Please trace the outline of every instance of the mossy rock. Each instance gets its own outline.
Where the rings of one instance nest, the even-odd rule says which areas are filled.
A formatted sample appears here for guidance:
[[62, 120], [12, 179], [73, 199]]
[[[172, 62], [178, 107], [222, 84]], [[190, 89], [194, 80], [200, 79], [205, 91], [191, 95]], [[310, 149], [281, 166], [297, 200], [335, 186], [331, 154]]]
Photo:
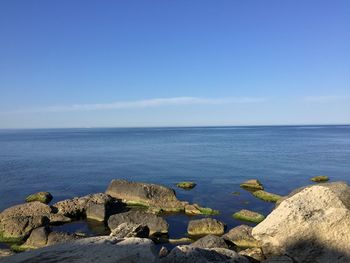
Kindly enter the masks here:
[[241, 188], [248, 190], [264, 190], [264, 188], [260, 181], [256, 179], [251, 179], [246, 181], [241, 184], [240, 185]]
[[327, 176], [322, 175], [320, 176], [316, 176], [311, 178], [310, 180], [314, 182], [325, 182], [329, 181], [329, 177]]
[[177, 187], [187, 190], [193, 189], [196, 185], [196, 183], [192, 182], [188, 182], [189, 181], [185, 182], [181, 182], [176, 184]]
[[258, 223], [259, 223], [265, 219], [265, 216], [256, 212], [255, 212], [248, 210], [243, 209], [238, 212], [234, 213], [233, 216], [235, 219], [249, 222]]
[[42, 203], [47, 204], [51, 202], [53, 198], [53, 196], [48, 192], [37, 192], [39, 193], [32, 194], [28, 196], [25, 200], [27, 202], [31, 202], [38, 201]]
[[252, 194], [256, 197], [262, 200], [269, 202], [276, 202], [282, 198], [282, 196], [275, 194], [267, 192], [262, 190], [257, 190], [259, 191], [254, 191]]
[[23, 237], [4, 237], [4, 234], [1, 230], [0, 233], [0, 242], [3, 243], [19, 243], [23, 241]]
[[201, 207], [197, 204], [193, 204], [191, 205], [186, 205], [185, 208], [185, 213], [188, 215], [216, 215], [220, 213], [218, 212], [220, 211], [216, 210], [206, 207]]

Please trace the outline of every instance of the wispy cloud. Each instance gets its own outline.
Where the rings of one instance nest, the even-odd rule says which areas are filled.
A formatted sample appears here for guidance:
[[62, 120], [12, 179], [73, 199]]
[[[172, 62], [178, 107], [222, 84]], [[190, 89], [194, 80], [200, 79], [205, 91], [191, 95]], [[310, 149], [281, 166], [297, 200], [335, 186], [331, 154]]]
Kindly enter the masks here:
[[350, 99], [350, 97], [348, 96], [347, 96], [330, 95], [326, 96], [308, 96], [303, 98], [302, 100], [306, 102], [310, 102], [325, 103], [337, 101]]
[[35, 108], [24, 109], [20, 109], [12, 112], [13, 113], [22, 113], [57, 112], [87, 111], [107, 110], [128, 109], [146, 108], [155, 107], [169, 106], [186, 105], [212, 105], [229, 104], [233, 104], [256, 103], [266, 101], [266, 98], [260, 97], [251, 97], [217, 98], [184, 97], [175, 97], [171, 98], [156, 98], [144, 100], [128, 101], [119, 101], [108, 103], [84, 104], [63, 105], [59, 106], [51, 106]]

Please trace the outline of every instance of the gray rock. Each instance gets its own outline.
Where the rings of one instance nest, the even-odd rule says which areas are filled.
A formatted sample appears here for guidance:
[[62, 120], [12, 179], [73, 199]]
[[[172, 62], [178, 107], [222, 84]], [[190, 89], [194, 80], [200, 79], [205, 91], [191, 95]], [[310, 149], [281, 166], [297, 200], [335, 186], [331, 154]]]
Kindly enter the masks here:
[[71, 222], [72, 220], [71, 218], [67, 217], [62, 214], [50, 214], [49, 216], [50, 224], [53, 225], [57, 225]]
[[250, 248], [240, 251], [239, 254], [240, 255], [247, 257], [250, 261], [255, 262], [259, 262], [264, 260], [265, 258], [265, 257], [261, 249], [262, 248]]
[[229, 248], [225, 241], [222, 237], [220, 237], [213, 235], [208, 235], [206, 236], [201, 238], [196, 241], [189, 246], [195, 247], [202, 248]]
[[29, 217], [36, 216], [44, 216], [49, 217], [49, 215], [52, 211], [52, 209], [47, 205], [37, 201], [33, 201], [35, 202], [26, 203], [13, 206], [8, 208], [4, 210], [0, 213], [0, 221], [1, 221], [7, 218], [18, 217], [24, 217], [31, 216]]
[[106, 205], [102, 203], [92, 203], [88, 205], [86, 211], [86, 217], [89, 219], [91, 219], [99, 221], [105, 221], [107, 213], [106, 212]]
[[204, 219], [192, 220], [190, 221], [188, 225], [187, 231], [189, 235], [196, 236], [212, 234], [215, 235], [221, 235], [224, 233], [225, 229], [225, 224], [215, 219], [209, 218], [202, 218]]
[[167, 234], [169, 226], [167, 222], [163, 218], [156, 215], [147, 213], [141, 210], [130, 210], [130, 211], [113, 215], [109, 217], [108, 222], [108, 226], [111, 230], [112, 231], [120, 225], [120, 224], [125, 223], [136, 224], [147, 225], [149, 229], [150, 233], [150, 235], [157, 234]]
[[50, 231], [48, 227], [40, 227], [35, 229], [31, 232], [31, 233], [29, 237], [24, 244], [23, 247], [32, 248], [38, 248], [46, 246], [48, 240], [48, 236]]
[[263, 261], [261, 262], [264, 263], [294, 263], [295, 261], [291, 258], [287, 256], [283, 255], [281, 256], [274, 256]]
[[115, 198], [120, 199], [129, 204], [133, 204], [151, 207], [154, 209], [160, 209], [164, 211], [170, 211], [175, 212], [180, 211], [184, 211], [184, 208], [187, 202], [182, 202], [177, 199], [174, 190], [170, 188], [160, 185], [137, 182], [131, 182], [124, 180], [112, 180], [106, 191], [106, 193]]
[[48, 192], [37, 192], [39, 193], [32, 194], [27, 197], [25, 201], [28, 202], [38, 201], [42, 203], [47, 204], [51, 202], [53, 198], [53, 196]]
[[161, 263], [194, 263], [192, 262], [201, 263], [216, 263], [220, 262], [225, 263], [249, 263], [248, 259], [231, 250], [223, 248], [216, 248], [206, 249], [194, 247], [187, 245], [181, 245], [183, 246], [178, 246], [173, 249], [172, 250], [169, 255], [161, 259]]
[[55, 245], [61, 243], [66, 243], [74, 241], [80, 238], [79, 236], [63, 232], [50, 232], [47, 239], [47, 244], [45, 245], [50, 246]]
[[237, 246], [243, 248], [249, 248], [260, 247], [260, 242], [255, 239], [252, 235], [252, 227], [245, 225], [241, 225], [231, 229], [229, 232], [222, 236], [224, 239], [229, 241], [233, 243]]
[[126, 238], [133, 237], [148, 238], [149, 236], [149, 230], [148, 226], [143, 225], [139, 224], [123, 223], [111, 231], [110, 237], [111, 236], [119, 238]]
[[162, 246], [159, 252], [159, 258], [163, 258], [167, 256], [170, 252], [166, 247]]
[[16, 263], [53, 262], [88, 263], [105, 263], [126, 262], [133, 263], [142, 262], [153, 263], [159, 261], [155, 247], [152, 241], [148, 239], [130, 238], [122, 240], [111, 237], [94, 237], [77, 240], [69, 243], [65, 243], [17, 254], [3, 259], [2, 263]]

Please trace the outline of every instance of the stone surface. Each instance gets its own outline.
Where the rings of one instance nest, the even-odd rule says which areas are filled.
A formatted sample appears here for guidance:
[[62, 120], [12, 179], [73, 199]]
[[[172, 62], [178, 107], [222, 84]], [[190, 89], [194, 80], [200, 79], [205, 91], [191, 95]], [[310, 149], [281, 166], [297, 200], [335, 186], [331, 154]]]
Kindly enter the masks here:
[[113, 236], [119, 238], [126, 238], [133, 237], [148, 238], [149, 236], [149, 231], [150, 233], [148, 226], [139, 224], [123, 223], [122, 223], [114, 229], [111, 232], [110, 236]]
[[187, 231], [189, 235], [196, 236], [212, 234], [215, 235], [221, 235], [224, 233], [225, 229], [225, 224], [215, 219], [209, 218], [202, 218], [204, 219], [193, 220], [189, 221]]
[[282, 196], [272, 193], [261, 190], [257, 190], [252, 193], [254, 196], [262, 200], [269, 202], [277, 202]]
[[183, 246], [178, 246], [171, 250], [169, 255], [161, 259], [161, 263], [194, 263], [192, 262], [201, 263], [220, 263], [218, 262], [225, 263], [249, 263], [248, 259], [231, 250], [223, 248], [216, 248], [206, 249], [194, 247], [186, 245], [181, 245]]
[[260, 242], [255, 239], [252, 235], [252, 227], [245, 225], [241, 225], [231, 229], [229, 232], [222, 236], [224, 239], [229, 241], [241, 248], [251, 248], [260, 247]]
[[30, 202], [37, 201], [46, 204], [50, 203], [52, 201], [53, 197], [49, 192], [40, 192], [29, 195], [25, 200], [26, 202]]
[[212, 208], [207, 208], [201, 207], [197, 204], [189, 204], [185, 206], [185, 213], [189, 215], [214, 215], [219, 214], [219, 211], [211, 209]]
[[316, 176], [311, 178], [310, 180], [314, 182], [325, 182], [329, 181], [329, 177], [328, 176], [320, 175], [321, 176]]
[[163, 218], [156, 215], [147, 213], [141, 210], [130, 210], [130, 211], [113, 215], [109, 217], [108, 222], [108, 226], [111, 230], [112, 231], [120, 225], [120, 224], [125, 223], [137, 224], [146, 225], [148, 226], [150, 233], [150, 235], [157, 234], [167, 234], [169, 226], [167, 222]]
[[50, 246], [55, 245], [61, 243], [65, 243], [74, 241], [80, 238], [79, 236], [63, 232], [57, 232], [53, 231], [55, 232], [50, 232], [47, 239], [47, 244], [45, 245]]
[[49, 216], [50, 224], [54, 225], [58, 225], [71, 222], [72, 220], [71, 218], [67, 217], [62, 214], [50, 214]]
[[95, 237], [82, 239], [68, 243], [60, 244], [53, 246], [42, 248], [21, 253], [2, 259], [2, 263], [25, 263], [45, 262], [49, 263], [59, 262], [82, 263], [111, 263], [122, 262], [135, 263], [140, 262], [144, 263], [147, 262], [151, 263], [159, 261], [155, 247], [152, 241], [148, 239], [130, 238], [122, 240], [112, 237]]
[[238, 220], [246, 221], [248, 222], [259, 223], [265, 219], [265, 218], [263, 215], [256, 212], [244, 209], [233, 214], [233, 217]]
[[49, 233], [50, 231], [48, 227], [41, 227], [34, 229], [31, 233], [29, 237], [26, 241], [22, 246], [24, 247], [31, 248], [38, 248], [46, 246], [48, 238]]
[[6, 257], [10, 256], [14, 254], [14, 252], [9, 249], [3, 248], [5, 249], [0, 249], [0, 259], [4, 257]]
[[26, 203], [13, 206], [8, 208], [4, 210], [0, 213], [0, 221], [4, 220], [3, 219], [20, 216], [20, 217], [33, 216], [46, 216], [48, 217], [52, 210], [49, 206], [40, 202], [36, 201], [28, 203]]
[[261, 223], [254, 228], [252, 233], [255, 238], [262, 242], [263, 251], [267, 255], [271, 254], [276, 255], [286, 254], [299, 262], [329, 262], [329, 258], [334, 262], [350, 262], [350, 197], [350, 188], [344, 183], [332, 183], [307, 187], [281, 202], [279, 206]]
[[170, 252], [166, 247], [162, 246], [159, 252], [159, 258], [163, 258], [167, 256]]
[[[283, 255], [281, 256], [274, 256], [267, 259], [261, 262], [264, 263], [295, 263], [295, 261], [291, 258], [287, 256]], [[332, 261], [331, 261], [329, 262], [334, 262]]]
[[87, 207], [86, 212], [86, 216], [89, 220], [90, 219], [98, 221], [102, 221], [101, 222], [106, 220], [107, 213], [106, 209], [106, 205], [103, 203], [90, 203]]
[[264, 188], [260, 181], [256, 179], [251, 179], [246, 181], [241, 184], [240, 183], [240, 187], [245, 188], [243, 189], [254, 190], [264, 190]]
[[72, 199], [68, 199], [58, 202], [53, 205], [57, 210], [57, 213], [72, 218], [77, 218], [81, 217], [86, 216], [86, 208], [92, 204], [102, 204], [106, 205], [112, 202], [113, 201], [112, 197], [103, 193], [96, 193], [98, 194], [94, 194], [81, 197], [76, 197]]
[[129, 204], [134, 204], [152, 207], [158, 209], [165, 211], [183, 211], [185, 206], [188, 202], [182, 202], [177, 199], [174, 190], [170, 188], [160, 185], [137, 182], [131, 182], [124, 180], [112, 180], [106, 191], [106, 193], [115, 198], [120, 199], [125, 202]]
[[240, 255], [247, 257], [249, 260], [254, 262], [254, 260], [258, 262], [263, 261], [265, 258], [263, 253], [261, 249], [262, 248], [250, 248], [240, 251], [239, 254]]
[[229, 248], [224, 239], [221, 237], [213, 235], [208, 235], [206, 236], [201, 238], [196, 241], [189, 246], [195, 247], [202, 248]]
[[196, 185], [196, 183], [192, 182], [180, 182], [176, 184], [177, 187], [187, 190], [193, 189]]

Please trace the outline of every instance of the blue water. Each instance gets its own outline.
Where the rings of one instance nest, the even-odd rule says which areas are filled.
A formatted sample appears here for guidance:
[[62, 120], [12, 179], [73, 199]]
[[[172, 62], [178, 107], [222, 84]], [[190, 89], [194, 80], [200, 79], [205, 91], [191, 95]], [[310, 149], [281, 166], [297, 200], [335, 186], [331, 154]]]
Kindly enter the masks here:
[[[298, 187], [310, 184], [309, 178], [316, 175], [328, 175], [332, 181], [342, 180], [350, 182], [350, 126], [280, 126], [276, 127], [233, 127], [187, 128], [83, 129], [18, 130], [0, 130], [0, 210], [15, 204], [21, 203], [28, 194], [38, 191], [48, 191], [52, 193], [55, 201], [96, 192], [103, 192], [113, 178], [118, 178], [163, 184], [172, 187], [179, 181], [190, 180], [197, 182], [197, 186], [191, 191], [176, 189], [178, 198], [220, 210], [221, 214], [216, 217], [226, 223], [229, 228], [242, 223], [232, 218], [231, 214], [243, 208], [250, 209], [266, 214], [271, 211], [273, 205], [252, 197], [250, 193], [240, 189], [239, 184], [247, 179], [258, 178], [265, 186], [266, 190], [283, 195]], [[185, 235], [187, 223], [191, 217], [183, 215], [166, 217], [170, 225], [170, 237], [179, 237]], [[74, 224], [85, 230], [86, 226], [79, 222]], [[235, 191], [241, 191], [239, 197], [231, 194]]]

